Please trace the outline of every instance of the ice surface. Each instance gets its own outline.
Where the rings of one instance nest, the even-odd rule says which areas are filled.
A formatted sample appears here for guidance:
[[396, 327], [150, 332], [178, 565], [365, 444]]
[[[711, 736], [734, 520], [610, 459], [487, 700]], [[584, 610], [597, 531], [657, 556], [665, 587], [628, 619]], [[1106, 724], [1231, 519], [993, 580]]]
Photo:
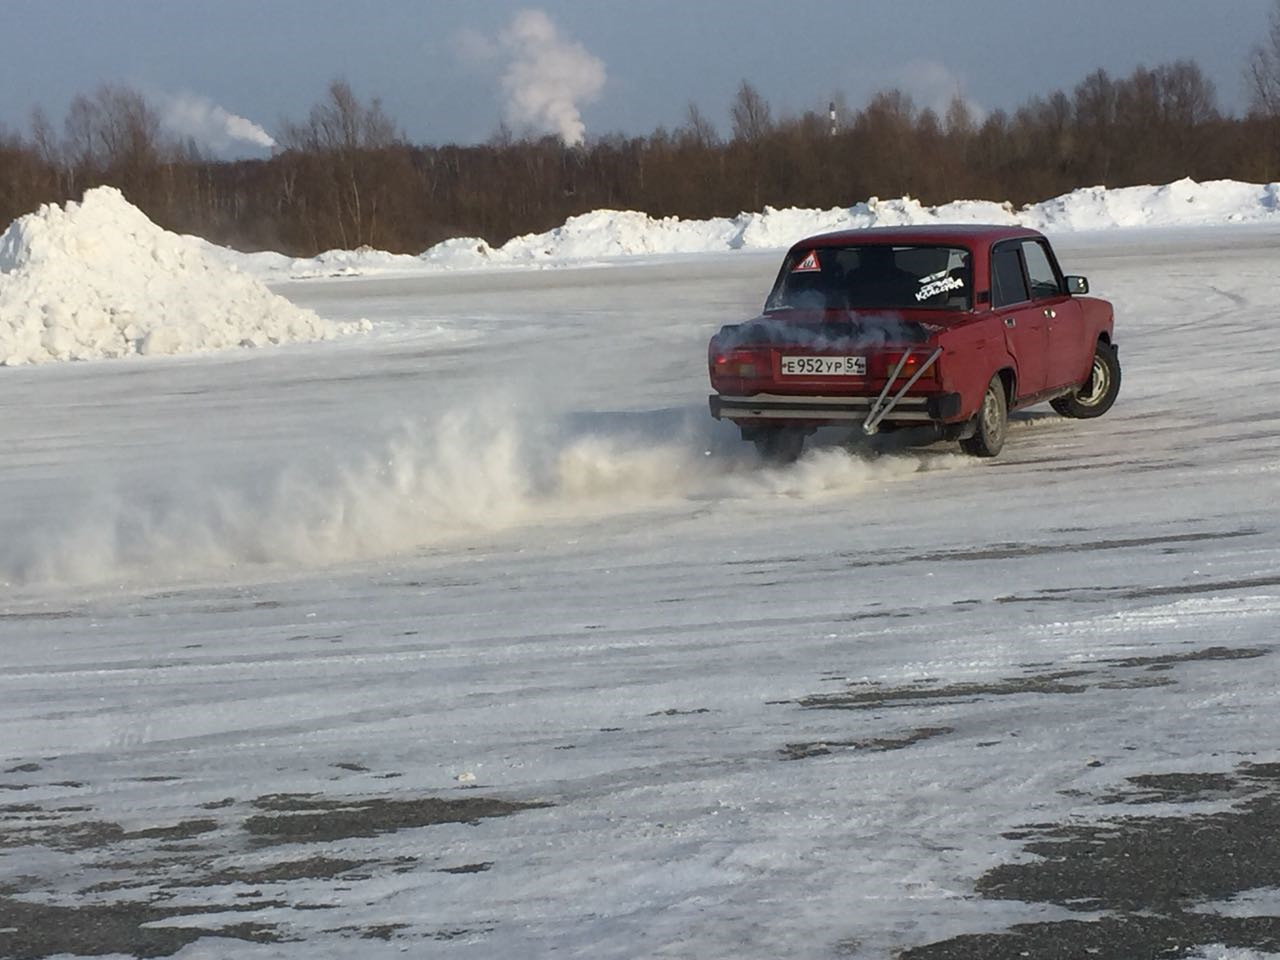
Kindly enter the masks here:
[[[1063, 265], [1115, 302], [1124, 387], [1114, 410], [1095, 422], [1064, 421], [1042, 407], [1016, 414], [1001, 458], [979, 464], [950, 447], [824, 437], [794, 467], [770, 468], [706, 411], [705, 340], [718, 325], [757, 310], [776, 268], [776, 253], [739, 252], [585, 270], [470, 272], [288, 283], [289, 298], [334, 323], [370, 317], [373, 334], [273, 351], [237, 351], [132, 364], [53, 364], [0, 370], [0, 449], [0, 920], [18, 903], [74, 911], [45, 921], [45, 936], [96, 906], [163, 911], [138, 929], [189, 931], [179, 958], [516, 957], [883, 958], [951, 936], [1097, 916], [1098, 910], [978, 896], [979, 878], [1001, 864], [1034, 862], [1017, 835], [1037, 825], [1235, 809], [1240, 797], [1164, 797], [1140, 807], [1113, 798], [1141, 775], [1218, 774], [1276, 762], [1277, 623], [1280, 619], [1280, 439], [1274, 407], [1280, 376], [1272, 333], [1280, 224], [1063, 234]], [[1197, 909], [1241, 921], [1274, 905], [1274, 883], [1245, 880]], [[506, 816], [432, 822], [429, 800], [548, 803]], [[325, 833], [276, 843], [270, 817], [311, 804]], [[1196, 949], [1213, 960], [1265, 957], [1209, 937]], [[95, 951], [132, 955], [100, 924], [88, 926]], [[279, 942], [247, 943], [253, 923]]]

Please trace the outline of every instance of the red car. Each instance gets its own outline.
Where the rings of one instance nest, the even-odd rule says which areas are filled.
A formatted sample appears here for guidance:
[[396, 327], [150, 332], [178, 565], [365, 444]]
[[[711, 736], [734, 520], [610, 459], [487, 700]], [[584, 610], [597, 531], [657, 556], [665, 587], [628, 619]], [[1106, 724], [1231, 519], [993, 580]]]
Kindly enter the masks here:
[[932, 425], [940, 437], [958, 440], [965, 451], [981, 457], [995, 457], [1004, 445], [1008, 411], [1047, 401], [1062, 415], [1079, 418], [1099, 417], [1113, 405], [1121, 380], [1110, 302], [1089, 297], [1087, 279], [1063, 274], [1048, 240], [1037, 231], [1013, 227], [969, 225], [865, 229], [820, 235], [798, 242], [788, 253], [760, 317], [720, 329], [709, 346], [712, 416], [734, 421], [767, 459], [791, 460], [799, 456], [807, 436], [822, 425], [859, 423], [867, 435], [891, 427]]

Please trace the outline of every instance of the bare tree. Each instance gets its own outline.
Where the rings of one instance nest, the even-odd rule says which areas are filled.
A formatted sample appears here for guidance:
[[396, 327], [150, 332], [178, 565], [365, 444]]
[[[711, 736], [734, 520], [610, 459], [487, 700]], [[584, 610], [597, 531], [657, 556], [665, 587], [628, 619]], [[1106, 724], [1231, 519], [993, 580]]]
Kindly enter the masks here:
[[916, 122], [918, 110], [915, 103], [910, 95], [897, 88], [878, 91], [864, 108], [862, 116], [865, 121], [871, 124], [900, 131], [910, 128]]
[[1076, 125], [1080, 133], [1078, 140], [1077, 163], [1085, 178], [1106, 184], [1111, 181], [1114, 156], [1124, 151], [1115, 145], [1118, 101], [1117, 84], [1105, 70], [1099, 69], [1089, 75], [1075, 87], [1072, 102]]
[[749, 143], [759, 143], [774, 128], [770, 106], [756, 88], [744, 79], [741, 84], [731, 109], [732, 136], [734, 140]]
[[1108, 128], [1115, 122], [1116, 106], [1116, 96], [1115, 83], [1105, 69], [1097, 69], [1077, 85], [1074, 91], [1073, 105], [1077, 120], [1083, 126], [1096, 130]]
[[1155, 71], [1161, 94], [1163, 119], [1169, 124], [1184, 128], [1193, 128], [1218, 119], [1217, 97], [1215, 85], [1202, 71], [1198, 64], [1190, 60], [1180, 60], [1161, 66]]
[[80, 166], [94, 168], [102, 173], [134, 175], [145, 172], [161, 160], [165, 146], [160, 133], [160, 121], [157, 113], [140, 93], [130, 88], [104, 84], [91, 96], [79, 95], [72, 101], [65, 125], [68, 156]]
[[677, 136], [681, 143], [698, 149], [707, 149], [718, 145], [721, 140], [713, 124], [692, 100], [686, 106], [685, 121], [677, 131]]
[[915, 150], [915, 134], [918, 111], [913, 99], [897, 88], [878, 91], [857, 115], [851, 131], [859, 148], [859, 166], [866, 179], [865, 188], [878, 195], [902, 196], [913, 191], [918, 192], [915, 174], [927, 164]]
[[82, 94], [76, 96], [70, 103], [64, 123], [64, 153], [68, 163], [79, 171], [86, 171], [95, 167], [95, 120], [96, 112], [92, 99]]
[[35, 145], [27, 143], [17, 133], [10, 133], [0, 126], [0, 224], [8, 224], [10, 220], [35, 208], [56, 190], [56, 173], [53, 167], [44, 161]]
[[963, 138], [971, 137], [975, 133], [977, 126], [972, 111], [966, 101], [957, 94], [950, 101], [945, 113], [944, 126], [948, 135]]
[[[94, 184], [111, 184], [123, 190], [133, 203], [145, 203], [167, 189], [161, 173], [173, 173], [165, 168], [177, 158], [176, 144], [162, 135], [159, 115], [142, 94], [131, 88], [109, 84], [98, 87], [92, 95], [78, 95], [72, 101], [64, 123], [64, 139], [59, 149], [54, 146], [51, 128], [40, 113], [33, 116], [33, 131], [42, 152], [60, 154], [64, 193], [73, 195]], [[149, 203], [151, 214], [163, 220], [166, 212]]]
[[345, 79], [337, 78], [330, 83], [327, 100], [313, 107], [304, 123], [285, 122], [280, 140], [285, 147], [313, 153], [342, 152], [389, 147], [400, 140], [393, 122], [385, 113], [379, 99], [374, 98], [367, 105], [360, 102]]
[[510, 148], [515, 141], [515, 136], [511, 128], [505, 120], [500, 120], [487, 142], [489, 146], [502, 149]]
[[1266, 118], [1280, 118], [1280, 0], [1276, 0], [1271, 13], [1268, 33], [1265, 41], [1253, 48], [1246, 69], [1246, 79], [1249, 89], [1251, 110], [1256, 114]]
[[32, 141], [43, 161], [51, 166], [56, 166], [60, 162], [61, 157], [56, 135], [46, 114], [42, 108], [38, 106], [32, 109], [30, 116], [30, 125], [32, 137]]
[[343, 78], [331, 81], [327, 99], [312, 108], [305, 123], [284, 122], [281, 140], [287, 149], [299, 155], [311, 171], [308, 180], [316, 181], [322, 195], [309, 204], [301, 197], [301, 207], [312, 220], [311, 232], [319, 245], [335, 243], [347, 249], [376, 243], [382, 214], [388, 206], [393, 184], [389, 169], [401, 166], [401, 138], [377, 98], [363, 104]]

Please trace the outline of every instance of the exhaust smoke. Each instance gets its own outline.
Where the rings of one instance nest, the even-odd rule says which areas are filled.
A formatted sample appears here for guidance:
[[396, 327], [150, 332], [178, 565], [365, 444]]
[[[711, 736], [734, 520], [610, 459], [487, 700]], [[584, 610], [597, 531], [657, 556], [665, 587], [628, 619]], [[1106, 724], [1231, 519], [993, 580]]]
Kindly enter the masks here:
[[781, 314], [766, 315], [747, 322], [726, 326], [717, 334], [715, 343], [718, 349], [725, 350], [741, 347], [779, 345], [826, 350], [865, 350], [893, 346], [909, 346], [926, 342], [931, 332], [927, 326], [915, 321], [908, 321], [893, 312], [876, 313], [847, 311], [841, 315], [824, 312], [795, 311]]

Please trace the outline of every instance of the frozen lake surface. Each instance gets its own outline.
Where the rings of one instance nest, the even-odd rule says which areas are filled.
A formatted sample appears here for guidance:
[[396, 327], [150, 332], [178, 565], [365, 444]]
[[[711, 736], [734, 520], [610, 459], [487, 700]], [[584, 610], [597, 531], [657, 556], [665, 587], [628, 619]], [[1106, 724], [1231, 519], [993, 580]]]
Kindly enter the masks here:
[[[1269, 821], [1280, 786], [1277, 631], [1280, 620], [1280, 346], [1275, 339], [1280, 226], [1239, 226], [1066, 235], [1057, 245], [1065, 267], [1115, 303], [1124, 383], [1116, 407], [1100, 421], [1064, 421], [1045, 406], [1015, 415], [1003, 455], [980, 463], [943, 444], [816, 442], [795, 466], [770, 467], [706, 412], [705, 342], [717, 326], [756, 311], [776, 269], [776, 252], [665, 258], [610, 267], [288, 282], [275, 289], [330, 321], [372, 320], [371, 334], [271, 350], [0, 369], [0, 583], [0, 956], [175, 954], [180, 957], [837, 957], [1038, 955], [1035, 937], [1102, 938], [1100, 957], [1142, 926], [1206, 957], [1254, 957], [1280, 943], [1280, 851]], [[1059, 842], [1088, 871], [1037, 881], [1038, 842]], [[1184, 845], [1177, 824], [1257, 842]]]

